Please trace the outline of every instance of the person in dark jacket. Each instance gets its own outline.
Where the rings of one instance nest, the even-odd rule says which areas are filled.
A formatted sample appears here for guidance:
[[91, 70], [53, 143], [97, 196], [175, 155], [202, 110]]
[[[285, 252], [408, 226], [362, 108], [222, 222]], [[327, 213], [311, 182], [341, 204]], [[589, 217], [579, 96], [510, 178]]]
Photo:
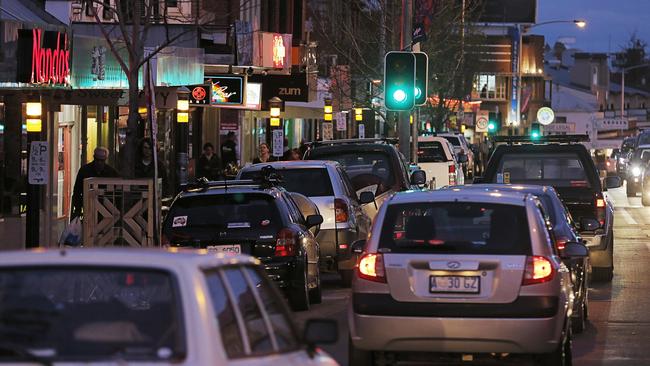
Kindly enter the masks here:
[[[138, 160], [136, 161], [135, 168], [135, 178], [154, 178], [155, 172], [153, 161], [153, 152], [152, 141], [148, 138], [144, 138], [140, 143]], [[166, 172], [165, 168], [160, 159], [158, 159], [158, 177], [163, 179], [163, 183], [166, 179]]]
[[227, 135], [227, 139], [222, 143], [220, 148], [221, 152], [222, 165], [224, 168], [228, 166], [228, 164], [232, 164], [237, 165], [237, 157], [236, 150], [235, 133], [231, 131]]
[[208, 142], [203, 145], [203, 153], [199, 159], [198, 162], [196, 177], [198, 178], [203, 177], [207, 178], [209, 180], [217, 180], [221, 178], [222, 174], [222, 169], [219, 158], [214, 152], [214, 146]]
[[86, 178], [99, 177], [120, 177], [117, 171], [106, 163], [109, 153], [108, 149], [101, 147], [97, 147], [94, 151], [93, 156], [94, 160], [80, 168], [77, 174], [72, 197], [72, 205], [71, 220], [77, 217], [82, 216], [83, 212], [83, 183]]

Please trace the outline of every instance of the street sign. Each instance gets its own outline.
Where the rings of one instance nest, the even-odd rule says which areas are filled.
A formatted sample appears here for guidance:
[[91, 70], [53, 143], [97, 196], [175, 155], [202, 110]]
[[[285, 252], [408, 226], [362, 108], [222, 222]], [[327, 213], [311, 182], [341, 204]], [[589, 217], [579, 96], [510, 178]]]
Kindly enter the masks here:
[[48, 154], [48, 143], [45, 141], [32, 141], [30, 147], [29, 164], [28, 183], [36, 185], [46, 185], [48, 180], [49, 163]]
[[274, 131], [273, 129], [272, 140], [272, 155], [275, 157], [282, 157], [284, 154], [284, 141], [283, 130], [281, 129], [275, 129]]
[[551, 108], [547, 107], [543, 107], [538, 110], [537, 115], [537, 121], [541, 124], [545, 126], [550, 125], [555, 120], [555, 116], [554, 112]]
[[619, 117], [615, 118], [610, 118], [594, 119], [594, 125], [597, 130], [611, 130], [628, 129], [629, 124], [627, 118], [622, 118]]
[[575, 133], [576, 131], [576, 127], [575, 123], [569, 122], [567, 123], [554, 123], [547, 126], [545, 126], [544, 130], [545, 132], [556, 133]]
[[488, 132], [489, 112], [490, 111], [483, 110], [479, 110], [477, 113], [476, 121], [475, 132]]
[[347, 131], [346, 116], [345, 114], [341, 112], [337, 112], [336, 115], [336, 127], [337, 131]]
[[359, 124], [358, 127], [358, 136], [360, 139], [364, 139], [365, 137], [365, 125], [363, 124]]

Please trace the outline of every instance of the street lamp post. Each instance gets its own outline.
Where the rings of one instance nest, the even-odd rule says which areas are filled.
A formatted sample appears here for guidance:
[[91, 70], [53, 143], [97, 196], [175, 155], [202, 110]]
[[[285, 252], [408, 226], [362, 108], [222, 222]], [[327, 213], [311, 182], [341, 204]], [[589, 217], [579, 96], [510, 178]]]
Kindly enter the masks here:
[[184, 86], [177, 89], [177, 109], [176, 113], [177, 143], [177, 172], [178, 182], [179, 186], [188, 182], [188, 166], [189, 162], [188, 155], [188, 135], [189, 113], [189, 96], [190, 90]]
[[650, 67], [650, 63], [647, 63], [643, 64], [632, 66], [626, 68], [622, 68], [621, 75], [622, 75], [621, 84], [621, 118], [623, 118], [625, 114], [625, 73], [632, 70], [646, 67]]
[[39, 247], [40, 237], [40, 219], [41, 191], [40, 186], [35, 182], [31, 182], [31, 170], [35, 163], [32, 159], [33, 155], [32, 148], [37, 148], [32, 146], [34, 142], [41, 140], [42, 128], [42, 105], [40, 101], [26, 102], [26, 123], [27, 139], [29, 147], [29, 154], [28, 169], [29, 173], [26, 202], [27, 206], [26, 213], [26, 227], [25, 248], [34, 248]]
[[518, 64], [517, 73], [518, 82], [517, 91], [517, 104], [516, 109], [517, 113], [516, 120], [511, 122], [514, 127], [514, 123], [520, 124], [521, 116], [521, 91], [523, 83], [522, 76], [523, 56], [522, 58], [523, 42], [523, 35], [528, 33], [533, 28], [549, 24], [566, 23], [575, 24], [578, 28], [582, 29], [586, 27], [587, 23], [585, 20], [579, 19], [575, 19], [573, 20], [552, 20], [524, 26], [518, 25], [518, 33], [519, 39], [518, 56], [517, 60]]

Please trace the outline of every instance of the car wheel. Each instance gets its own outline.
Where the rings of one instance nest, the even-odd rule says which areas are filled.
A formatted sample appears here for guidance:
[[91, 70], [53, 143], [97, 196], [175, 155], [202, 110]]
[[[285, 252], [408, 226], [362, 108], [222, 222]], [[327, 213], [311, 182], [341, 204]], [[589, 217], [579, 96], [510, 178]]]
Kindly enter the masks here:
[[349, 353], [348, 351], [349, 360], [348, 365], [354, 365], [369, 366], [374, 364], [373, 359], [372, 351], [368, 351], [355, 348], [350, 338], [349, 339]]
[[[563, 332], [562, 337], [562, 341], [560, 345], [552, 353], [541, 355], [538, 360], [537, 365], [544, 366], [572, 366], [572, 333], [571, 328], [573, 327], [569, 324]], [[572, 322], [569, 318], [568, 322]]]
[[309, 310], [309, 293], [307, 275], [307, 262], [305, 257], [304, 265], [296, 267], [298, 268], [302, 267], [303, 277], [301, 281], [297, 281], [294, 286], [290, 287], [288, 294], [289, 303], [293, 311], [304, 311]]
[[317, 273], [316, 278], [316, 287], [311, 289], [309, 289], [309, 300], [310, 304], [320, 304], [322, 301], [322, 290], [321, 283], [320, 270], [319, 266], [315, 266], [317, 267], [316, 272]]
[[347, 288], [351, 287], [353, 277], [354, 273], [354, 270], [340, 270], [339, 273], [341, 277], [341, 280], [342, 286]]
[[583, 302], [578, 308], [576, 313], [574, 315], [571, 320], [572, 332], [578, 334], [583, 332], [586, 326], [586, 304]]
[[648, 192], [642, 191], [641, 194], [642, 194], [642, 198], [641, 201], [643, 206], [650, 206], [650, 192]]

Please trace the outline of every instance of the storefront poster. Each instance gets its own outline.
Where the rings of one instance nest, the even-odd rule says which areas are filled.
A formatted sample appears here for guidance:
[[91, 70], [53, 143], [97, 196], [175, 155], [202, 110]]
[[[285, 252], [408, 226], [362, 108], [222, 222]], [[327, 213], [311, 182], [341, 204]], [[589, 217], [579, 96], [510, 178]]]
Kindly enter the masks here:
[[322, 126], [322, 130], [323, 140], [332, 140], [333, 138], [333, 123], [329, 122], [323, 122]]

